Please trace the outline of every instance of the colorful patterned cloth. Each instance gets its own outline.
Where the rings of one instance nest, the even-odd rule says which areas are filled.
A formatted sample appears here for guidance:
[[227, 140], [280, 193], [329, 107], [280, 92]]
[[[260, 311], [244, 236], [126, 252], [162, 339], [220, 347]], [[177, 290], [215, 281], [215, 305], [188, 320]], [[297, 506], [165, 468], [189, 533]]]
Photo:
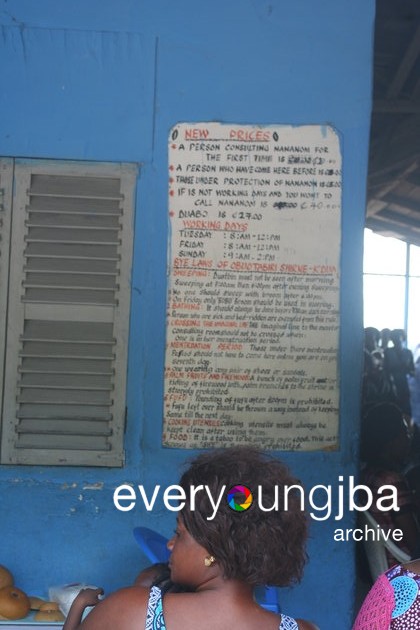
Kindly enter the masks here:
[[354, 623], [353, 630], [389, 630], [391, 617], [394, 606], [394, 598], [393, 591], [385, 574], [383, 574], [378, 577], [365, 599]]
[[281, 622], [279, 628], [279, 630], [298, 630], [298, 626], [296, 621], [292, 618], [288, 616], [282, 614], [281, 617]]
[[420, 575], [412, 572], [398, 565], [386, 571], [386, 575], [393, 590], [395, 603], [392, 613], [392, 619], [390, 627], [393, 630], [404, 630], [420, 628]]
[[380, 576], [378, 578], [365, 599], [354, 624], [353, 630], [418, 630], [420, 626], [420, 575], [404, 568], [400, 565], [396, 565]]
[[[146, 619], [146, 623], [145, 630], [166, 630], [166, 627], [163, 615], [162, 598], [161, 590], [157, 587], [153, 586], [150, 591]], [[282, 614], [279, 630], [298, 630], [297, 622], [292, 618]]]
[[150, 591], [147, 611], [146, 616], [146, 623], [145, 630], [166, 630], [165, 622], [163, 617], [162, 596], [161, 590], [157, 587], [153, 586]]

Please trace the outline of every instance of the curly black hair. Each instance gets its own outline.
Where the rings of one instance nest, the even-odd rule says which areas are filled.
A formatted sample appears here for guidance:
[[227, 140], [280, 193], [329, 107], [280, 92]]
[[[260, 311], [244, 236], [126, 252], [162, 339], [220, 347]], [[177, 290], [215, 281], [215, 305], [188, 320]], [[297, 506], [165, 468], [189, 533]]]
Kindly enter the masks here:
[[[222, 568], [226, 579], [238, 579], [254, 586], [264, 584], [287, 586], [300, 581], [307, 558], [305, 547], [308, 531], [308, 518], [301, 505], [302, 487], [299, 481], [290, 474], [288, 468], [278, 460], [253, 447], [234, 447], [200, 454], [181, 477], [180, 483], [186, 494], [187, 500], [181, 514], [185, 526], [194, 539], [214, 556]], [[250, 508], [237, 513], [229, 505], [226, 498], [228, 491], [237, 484], [246, 486], [251, 490], [254, 500]], [[214, 512], [206, 491], [196, 492], [194, 509], [191, 509], [191, 487], [206, 485], [215, 501], [226, 486], [214, 519], [209, 518]], [[296, 490], [287, 491], [287, 501], [285, 505], [285, 486], [297, 486]], [[276, 492], [278, 492], [278, 509], [267, 510], [275, 505]]]

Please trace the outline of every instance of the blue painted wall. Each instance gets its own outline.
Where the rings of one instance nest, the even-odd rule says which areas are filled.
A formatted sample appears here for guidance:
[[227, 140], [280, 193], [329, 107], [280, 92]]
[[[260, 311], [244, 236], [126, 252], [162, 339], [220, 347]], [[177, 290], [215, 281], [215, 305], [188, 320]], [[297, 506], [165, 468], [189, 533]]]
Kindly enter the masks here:
[[[128, 387], [127, 463], [122, 470], [0, 467], [0, 561], [14, 570], [17, 584], [29, 592], [43, 593], [49, 585], [77, 580], [103, 584], [108, 591], [131, 582], [146, 560], [133, 541], [131, 529], [140, 522], [170, 534], [174, 518], [161, 506], [150, 515], [140, 508], [123, 514], [113, 507], [112, 497], [115, 487], [124, 482], [166, 485], [177, 480], [180, 464], [190, 452], [160, 448], [164, 348], [167, 222], [167, 141], [169, 129], [178, 121], [212, 121], [259, 124], [332, 124], [341, 135], [344, 173], [343, 178], [341, 334], [340, 361], [341, 385], [341, 450], [333, 453], [284, 454], [284, 458], [309, 487], [317, 483], [336, 484], [341, 473], [346, 478], [356, 471], [358, 402], [361, 359], [361, 256], [371, 96], [372, 37], [375, 0], [240, 0], [174, 1], [162, 0], [72, 0], [0, 0], [0, 156], [139, 162], [141, 166], [137, 198]], [[285, 611], [316, 620], [322, 629], [347, 630], [351, 624], [354, 582], [353, 545], [332, 541], [335, 526], [352, 526], [352, 516], [347, 513], [343, 522], [314, 523], [309, 548], [310, 562], [302, 585], [281, 595]]]

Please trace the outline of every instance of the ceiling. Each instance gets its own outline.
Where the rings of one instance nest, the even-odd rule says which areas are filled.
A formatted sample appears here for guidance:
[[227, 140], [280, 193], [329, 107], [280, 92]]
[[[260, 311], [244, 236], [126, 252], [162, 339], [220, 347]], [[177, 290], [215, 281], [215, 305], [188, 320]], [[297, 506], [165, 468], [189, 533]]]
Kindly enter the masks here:
[[370, 145], [367, 199], [366, 226], [383, 235], [394, 236], [420, 246], [420, 0], [377, 0], [376, 7], [374, 58], [374, 85]]

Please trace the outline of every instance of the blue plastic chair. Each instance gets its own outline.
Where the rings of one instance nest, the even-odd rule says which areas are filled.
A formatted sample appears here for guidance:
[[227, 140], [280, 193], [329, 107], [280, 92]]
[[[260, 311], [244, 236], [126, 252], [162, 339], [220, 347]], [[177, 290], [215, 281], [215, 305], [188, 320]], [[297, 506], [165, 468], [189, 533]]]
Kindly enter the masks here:
[[146, 527], [135, 527], [133, 531], [134, 538], [146, 556], [153, 564], [158, 563], [164, 563], [168, 561], [170, 554], [170, 552], [167, 547], [168, 539], [156, 532]]
[[269, 586], [265, 585], [267, 586], [257, 588], [255, 593], [258, 604], [262, 607], [267, 610], [275, 613], [280, 615], [281, 609], [278, 600], [277, 588], [273, 586]]
[[[144, 527], [135, 527], [133, 531], [134, 538], [148, 559], [153, 563], [163, 563], [168, 561], [170, 554], [167, 545], [168, 539], [151, 529]], [[257, 590], [257, 601], [265, 609], [279, 614], [281, 612], [277, 595], [277, 588], [270, 586], [266, 586]]]

